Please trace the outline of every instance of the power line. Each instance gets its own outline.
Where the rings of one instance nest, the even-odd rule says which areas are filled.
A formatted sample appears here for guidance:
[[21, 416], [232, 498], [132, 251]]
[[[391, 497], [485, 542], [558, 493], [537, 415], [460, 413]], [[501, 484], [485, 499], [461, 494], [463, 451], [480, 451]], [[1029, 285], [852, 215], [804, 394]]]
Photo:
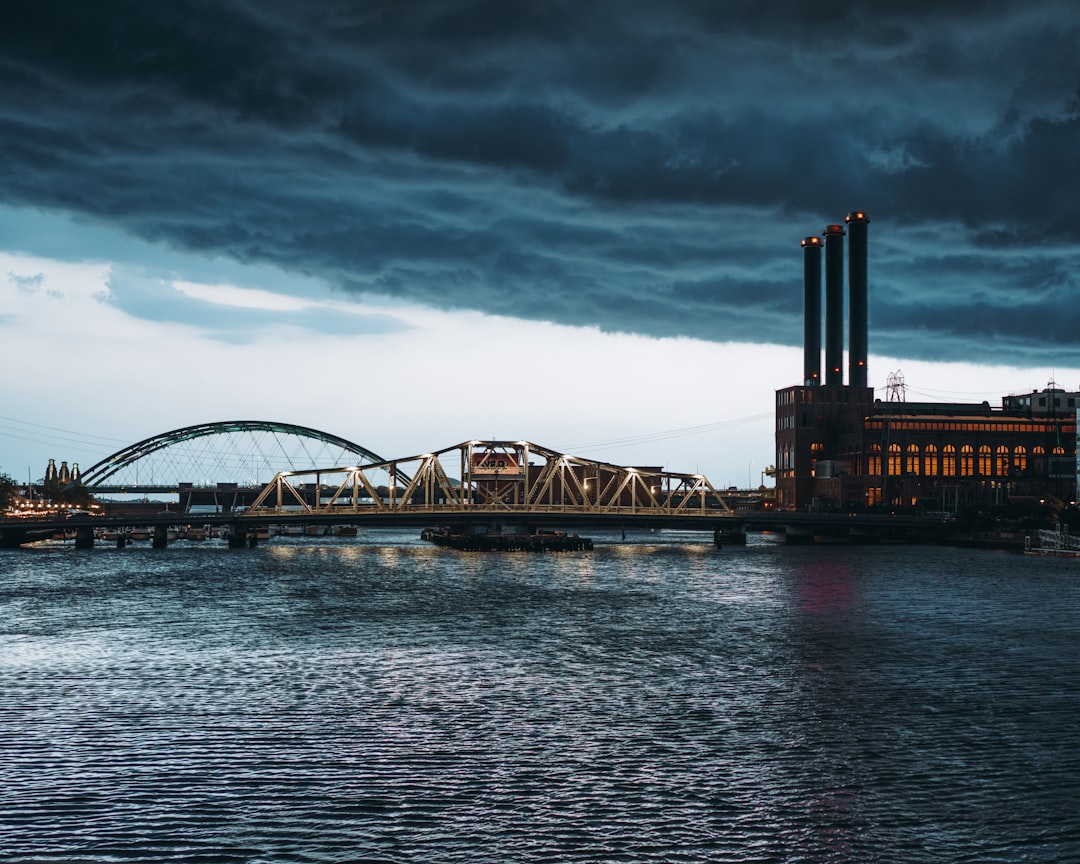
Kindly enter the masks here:
[[[69, 440], [88, 441], [92, 439], [102, 442], [121, 444], [130, 443], [122, 440], [80, 431], [65, 429], [4, 416], [0, 416], [0, 420], [25, 426], [57, 432], [81, 437], [74, 439], [65, 438], [61, 440]], [[31, 430], [17, 429], [15, 431], [33, 434]], [[4, 429], [11, 429], [11, 426], [0, 426]]]
[[759, 414], [694, 426], [661, 431], [623, 438], [598, 441], [570, 446], [563, 446], [559, 448], [563, 452], [580, 453], [601, 448], [617, 448], [709, 433], [765, 420], [773, 418], [773, 411]]

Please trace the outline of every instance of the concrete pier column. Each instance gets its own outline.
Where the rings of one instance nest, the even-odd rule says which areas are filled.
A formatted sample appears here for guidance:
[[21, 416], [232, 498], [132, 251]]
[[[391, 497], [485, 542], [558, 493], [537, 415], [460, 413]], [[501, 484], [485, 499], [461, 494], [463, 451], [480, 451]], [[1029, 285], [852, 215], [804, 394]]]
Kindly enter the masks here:
[[76, 549], [91, 549], [94, 545], [94, 532], [92, 527], [84, 526], [76, 529], [75, 546]]
[[814, 528], [800, 525], [787, 525], [785, 528], [785, 544], [814, 544]]
[[740, 522], [730, 525], [722, 525], [714, 527], [714, 544], [716, 548], [723, 548], [723, 546], [746, 546], [746, 536], [745, 523]]
[[161, 525], [155, 526], [152, 541], [152, 548], [157, 549], [163, 549], [167, 548], [168, 539], [167, 534], [167, 526]]
[[228, 538], [228, 548], [233, 549], [241, 549], [247, 546], [249, 537], [246, 528], [238, 525], [233, 525], [229, 527]]

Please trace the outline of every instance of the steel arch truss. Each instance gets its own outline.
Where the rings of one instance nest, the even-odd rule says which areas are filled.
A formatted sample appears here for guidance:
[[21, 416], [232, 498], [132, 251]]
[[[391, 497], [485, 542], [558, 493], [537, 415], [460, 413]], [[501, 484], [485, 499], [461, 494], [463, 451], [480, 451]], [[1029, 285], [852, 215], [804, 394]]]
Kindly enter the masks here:
[[[644, 514], [678, 517], [714, 517], [731, 515], [731, 508], [703, 475], [667, 472], [659, 469], [627, 467], [570, 456], [533, 443], [489, 440], [465, 442], [436, 452], [363, 465], [299, 472], [280, 472], [262, 491], [245, 514], [252, 516], [297, 513], [320, 515], [432, 513], [450, 515], [472, 514], [513, 515], [569, 513], [607, 515]], [[399, 486], [399, 477], [412, 477]]]
[[[117, 473], [150, 455], [182, 443], [204, 437], [237, 433], [265, 432], [312, 439], [354, 454], [368, 462], [383, 463], [382, 457], [359, 445], [338, 436], [308, 427], [293, 424], [270, 421], [249, 421], [242, 420], [197, 424], [170, 431], [148, 438], [122, 449], [100, 461], [82, 473], [81, 482], [88, 487], [100, 486]], [[401, 475], [400, 480], [407, 483], [409, 478], [405, 475]]]

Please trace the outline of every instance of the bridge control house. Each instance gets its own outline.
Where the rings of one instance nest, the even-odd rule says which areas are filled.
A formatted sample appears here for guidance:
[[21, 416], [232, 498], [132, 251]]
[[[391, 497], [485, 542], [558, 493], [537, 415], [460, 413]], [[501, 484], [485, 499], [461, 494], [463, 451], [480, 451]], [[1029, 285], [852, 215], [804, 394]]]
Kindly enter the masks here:
[[[867, 261], [869, 216], [855, 211], [846, 217], [848, 248], [847, 306], [849, 339], [846, 384], [844, 380], [844, 225], [827, 225], [822, 238], [811, 236], [802, 241], [804, 260], [804, 367], [802, 384], [776, 391], [776, 465], [777, 507], [788, 510], [839, 509], [876, 505], [913, 506], [952, 510], [961, 505], [1053, 496], [1066, 503], [1077, 499], [1076, 433], [1080, 394], [1054, 386], [1029, 393], [1003, 396], [1001, 404], [906, 402], [901, 382], [893, 379], [886, 400], [876, 399], [868, 381]], [[822, 381], [822, 251], [825, 258], [824, 315], [824, 377]]]

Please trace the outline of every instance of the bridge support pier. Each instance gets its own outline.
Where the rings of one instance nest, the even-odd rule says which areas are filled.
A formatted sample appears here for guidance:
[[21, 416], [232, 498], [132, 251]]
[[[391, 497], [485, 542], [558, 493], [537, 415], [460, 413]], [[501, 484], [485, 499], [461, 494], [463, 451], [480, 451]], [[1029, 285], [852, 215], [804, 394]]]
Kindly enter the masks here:
[[867, 528], [853, 527], [849, 532], [849, 540], [853, 543], [867, 545], [880, 543], [882, 539], [880, 530], [872, 527]]
[[91, 549], [94, 545], [94, 532], [92, 527], [86, 526], [76, 528], [75, 545], [75, 549]]
[[229, 549], [255, 548], [257, 546], [258, 536], [256, 532], [245, 527], [237, 525], [232, 525], [229, 530], [227, 540]]
[[724, 545], [733, 546], [746, 546], [746, 531], [744, 522], [739, 522], [731, 525], [719, 525], [714, 528], [714, 544], [716, 548], [723, 548]]
[[157, 549], [166, 549], [168, 544], [167, 526], [163, 525], [155, 525], [152, 541], [152, 548]]
[[806, 526], [789, 524], [785, 526], [785, 544], [813, 544], [815, 541], [813, 528]]

